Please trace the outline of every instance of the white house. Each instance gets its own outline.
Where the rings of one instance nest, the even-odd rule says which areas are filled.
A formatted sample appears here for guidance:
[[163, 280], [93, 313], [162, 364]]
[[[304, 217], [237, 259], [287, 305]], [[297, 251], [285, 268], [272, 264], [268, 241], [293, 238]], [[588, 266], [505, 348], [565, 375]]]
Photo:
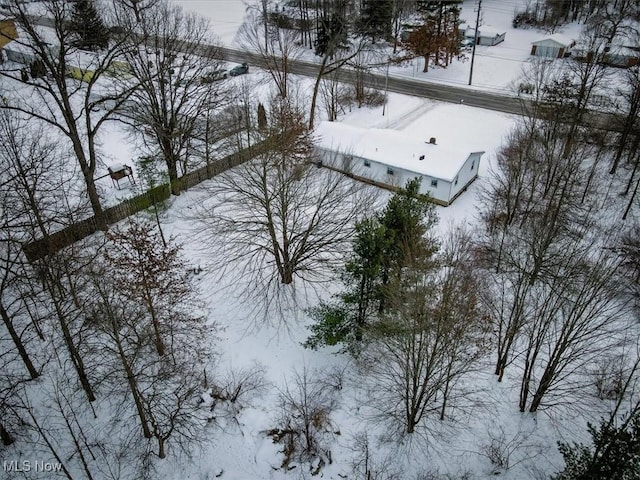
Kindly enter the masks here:
[[531, 55], [550, 58], [561, 58], [570, 55], [572, 47], [574, 47], [576, 43], [573, 39], [558, 33], [554, 34], [532, 43]]
[[417, 139], [398, 131], [387, 129], [366, 129], [335, 122], [320, 122], [316, 128], [316, 149], [322, 165], [340, 171], [360, 180], [386, 188], [393, 189], [405, 186], [408, 181], [417, 177], [421, 178], [420, 193], [429, 194], [435, 203], [446, 206], [450, 204], [477, 178], [479, 165], [483, 151], [473, 152], [464, 151], [451, 145], [440, 145], [435, 138]]
[[592, 62], [597, 53], [597, 61], [602, 64], [617, 67], [629, 68], [640, 64], [640, 48], [624, 37], [616, 37], [609, 43], [597, 45], [597, 48], [591, 48], [587, 46], [578, 44], [572, 51], [572, 57], [579, 60]]
[[[494, 46], [504, 41], [506, 36], [506, 31], [490, 26], [480, 26], [478, 32], [477, 45]], [[470, 26], [465, 30], [465, 37], [471, 39], [475, 39], [476, 32], [474, 27]]]

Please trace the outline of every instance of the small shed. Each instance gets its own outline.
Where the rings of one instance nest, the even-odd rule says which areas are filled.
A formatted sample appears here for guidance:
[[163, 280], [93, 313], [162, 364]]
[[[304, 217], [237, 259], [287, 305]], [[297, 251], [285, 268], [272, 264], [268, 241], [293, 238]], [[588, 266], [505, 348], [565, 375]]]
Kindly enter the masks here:
[[421, 179], [420, 193], [429, 194], [435, 203], [445, 206], [450, 205], [477, 177], [483, 151], [469, 152], [453, 146], [438, 145], [436, 138], [417, 139], [398, 131], [387, 129], [366, 129], [336, 122], [320, 122], [316, 128], [317, 140], [316, 149], [321, 165], [339, 171], [359, 180], [392, 190], [404, 187], [408, 181], [417, 177]]
[[576, 42], [572, 39], [564, 35], [557, 33], [532, 43], [531, 55], [549, 58], [562, 58], [571, 55], [571, 49], [575, 46]]
[[[504, 41], [506, 36], [506, 31], [490, 26], [480, 26], [478, 32], [477, 45], [494, 46]], [[474, 27], [469, 26], [465, 32], [465, 38], [475, 39], [476, 32]]]

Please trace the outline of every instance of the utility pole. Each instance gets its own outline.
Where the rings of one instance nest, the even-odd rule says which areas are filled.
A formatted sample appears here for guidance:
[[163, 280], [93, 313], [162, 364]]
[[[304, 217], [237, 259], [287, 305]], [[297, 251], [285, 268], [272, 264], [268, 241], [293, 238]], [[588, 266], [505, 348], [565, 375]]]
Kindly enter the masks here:
[[390, 58], [387, 58], [386, 72], [385, 81], [385, 94], [382, 113], [382, 116], [385, 116], [386, 104], [387, 106], [388, 98], [388, 86], [389, 72], [389, 68]]
[[482, 0], [478, 0], [477, 15], [475, 27], [474, 40], [472, 51], [472, 56], [470, 68], [469, 83], [467, 84], [472, 85], [472, 79], [474, 63], [475, 58], [476, 46], [478, 40], [480, 23], [481, 7]]

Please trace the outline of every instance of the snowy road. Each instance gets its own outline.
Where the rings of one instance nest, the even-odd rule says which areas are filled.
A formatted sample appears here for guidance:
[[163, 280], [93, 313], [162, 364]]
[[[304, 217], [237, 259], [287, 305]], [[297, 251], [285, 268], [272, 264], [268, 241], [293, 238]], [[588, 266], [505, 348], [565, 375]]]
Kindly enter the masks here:
[[[382, 90], [386, 87], [389, 92], [393, 92], [452, 103], [463, 104], [467, 106], [482, 108], [510, 114], [522, 115], [524, 111], [531, 111], [531, 102], [520, 97], [498, 94], [474, 89], [404, 78], [371, 73], [366, 82], [368, 86]], [[240, 63], [244, 62], [261, 67], [265, 66], [264, 60], [256, 53], [225, 47], [203, 46], [199, 48], [201, 56], [219, 58], [221, 55], [223, 60]], [[607, 113], [594, 111], [584, 117], [584, 123], [597, 126], [602, 129], [615, 131], [621, 128], [622, 122], [613, 115]], [[297, 60], [291, 60], [289, 64], [290, 73], [312, 77], [316, 77], [318, 73], [318, 64], [310, 62]], [[31, 18], [35, 23], [45, 26], [51, 26], [53, 20], [39, 16]], [[355, 73], [348, 69], [344, 73], [344, 78], [348, 81], [354, 80]]]

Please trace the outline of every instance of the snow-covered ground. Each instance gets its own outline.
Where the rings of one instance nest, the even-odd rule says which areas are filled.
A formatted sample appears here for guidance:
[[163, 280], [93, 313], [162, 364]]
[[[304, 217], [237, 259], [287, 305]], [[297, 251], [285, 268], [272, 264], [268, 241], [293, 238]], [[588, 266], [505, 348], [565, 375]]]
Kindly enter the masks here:
[[[482, 4], [481, 25], [491, 26], [506, 32], [505, 41], [495, 46], [477, 46], [472, 81], [473, 88], [490, 90], [500, 93], [513, 93], [512, 86], [521, 75], [523, 66], [530, 57], [531, 43], [548, 35], [546, 32], [533, 29], [515, 29], [512, 25], [514, 10], [524, 7], [526, 0], [484, 0]], [[234, 48], [240, 48], [236, 34], [247, 14], [247, 9], [256, 4], [250, 0], [173, 0], [187, 10], [199, 13], [210, 20], [213, 33], [227, 46]], [[469, 80], [471, 52], [462, 60], [455, 60], [448, 68], [433, 68], [423, 74], [424, 60], [417, 59], [398, 66], [392, 65], [389, 70], [390, 75], [399, 76], [457, 85], [468, 85]], [[461, 12], [461, 20], [465, 20], [468, 24], [475, 24], [477, 0], [464, 0]], [[580, 24], [570, 24], [559, 31], [576, 39], [582, 29]], [[305, 51], [304, 58], [308, 60], [315, 60], [312, 51]]]
[[[501, 478], [516, 480], [533, 478], [537, 470], [549, 474], [562, 466], [561, 458], [556, 447], [556, 440], [585, 439], [586, 420], [598, 420], [598, 411], [585, 411], [582, 417], [519, 414], [517, 407], [518, 384], [511, 384], [508, 371], [503, 383], [497, 383], [488, 366], [477, 373], [467, 386], [477, 391], [473, 404], [452, 421], [434, 426], [433, 435], [418, 445], [419, 453], [407, 446], [400, 448], [377, 441], [384, 432], [358, 407], [367, 401], [360, 387], [361, 378], [356, 374], [348, 356], [331, 349], [307, 350], [300, 345], [308, 335], [308, 320], [300, 310], [286, 318], [287, 330], [271, 325], [256, 325], [251, 319], [255, 306], [215, 273], [206, 269], [196, 278], [212, 320], [220, 326], [218, 348], [220, 371], [263, 365], [270, 387], [239, 415], [238, 423], [222, 421], [222, 427], [211, 425], [202, 449], [194, 451], [191, 463], [175, 463], [170, 457], [162, 466], [162, 478], [169, 480], [179, 478], [196, 479], [217, 477], [227, 480], [295, 479], [312, 477], [299, 469], [286, 473], [279, 469], [282, 446], [273, 444], [264, 431], [276, 426], [277, 388], [283, 388], [293, 372], [302, 368], [345, 371], [344, 386], [339, 393], [339, 406], [332, 418], [337, 430], [332, 444], [333, 462], [322, 470], [321, 479], [352, 479], [353, 438], [362, 431], [370, 433], [374, 458], [378, 461], [391, 454], [393, 468], [403, 472], [398, 478], [411, 480], [420, 472], [428, 471], [458, 475], [468, 472], [473, 479], [495, 478], [495, 470], [486, 455], [492, 439], [502, 437], [513, 448], [511, 468], [501, 473]], [[477, 181], [449, 207], [437, 207], [440, 222], [437, 229], [442, 233], [453, 223], [475, 224], [480, 190], [489, 180], [489, 170], [495, 161], [496, 152], [516, 118], [506, 114], [390, 93], [384, 116], [381, 107], [353, 109], [339, 120], [362, 127], [391, 128], [419, 138], [437, 137], [439, 144], [452, 144], [470, 151], [485, 150]], [[484, 0], [484, 23], [507, 30], [506, 42], [495, 47], [478, 47], [474, 73], [474, 85], [507, 92], [528, 58], [530, 42], [545, 34], [531, 30], [515, 30], [510, 26], [513, 9], [520, 1]], [[215, 262], [196, 240], [189, 213], [203, 199], [204, 191], [197, 187], [174, 199], [163, 217], [164, 228], [184, 245], [186, 255], [192, 263], [206, 266]], [[213, 31], [225, 44], [234, 46], [236, 33], [246, 13], [246, 4], [240, 0], [180, 0], [178, 4], [211, 18]], [[106, 123], [99, 138], [103, 155], [98, 177], [113, 163], [131, 163], [137, 154], [135, 142], [118, 123]], [[391, 67], [391, 74], [413, 76], [446, 83], [467, 84], [469, 61], [423, 74], [419, 62], [403, 67]], [[120, 190], [115, 189], [107, 177], [98, 183], [106, 206], [138, 191], [124, 181]], [[475, 2], [465, 0], [463, 18], [471, 19]], [[255, 95], [263, 95], [270, 87], [264, 80]], [[337, 285], [331, 285], [319, 295], [326, 298]], [[570, 26], [566, 33], [577, 32], [580, 26]], [[300, 80], [301, 90], [307, 89], [308, 80]]]
[[[562, 461], [556, 447], [556, 440], [584, 439], [586, 420], [598, 420], [595, 411], [582, 417], [520, 414], [517, 409], [518, 381], [512, 384], [508, 374], [502, 383], [496, 383], [489, 362], [468, 380], [468, 388], [476, 391], [471, 405], [450, 421], [434, 424], [431, 436], [412, 445], [399, 446], [379, 441], [384, 433], [381, 426], [370, 420], [364, 407], [368, 400], [361, 387], [363, 379], [356, 374], [350, 357], [333, 349], [307, 350], [300, 345], [309, 334], [305, 327], [309, 322], [302, 313], [295, 322], [292, 314], [283, 319], [287, 327], [254, 323], [253, 305], [237, 293], [237, 288], [207, 269], [197, 278], [214, 320], [221, 325], [219, 348], [221, 369], [250, 367], [257, 364], [264, 367], [271, 388], [238, 416], [238, 423], [224, 423], [223, 429], [212, 426], [205, 445], [188, 465], [170, 465], [163, 478], [209, 478], [222, 472], [220, 478], [236, 480], [287, 479], [312, 478], [302, 465], [288, 473], [280, 470], [282, 445], [275, 445], [264, 432], [277, 426], [277, 390], [283, 389], [295, 371], [300, 372], [305, 367], [312, 371], [345, 370], [343, 389], [338, 393], [339, 406], [331, 417], [338, 432], [331, 444], [333, 463], [322, 468], [322, 478], [337, 480], [353, 477], [352, 464], [357, 455], [354, 451], [354, 438], [363, 432], [369, 433], [374, 461], [381, 462], [390, 454], [392, 470], [401, 472], [397, 478], [412, 479], [424, 472], [457, 475], [468, 473], [474, 479], [495, 478], [496, 469], [487, 456], [491, 440], [500, 439], [511, 449], [510, 468], [500, 474], [501, 478], [517, 480], [531, 478], [538, 472], [550, 473], [562, 467]], [[443, 232], [453, 223], [475, 224], [479, 189], [489, 179], [488, 170], [505, 135], [515, 120], [512, 116], [463, 106], [440, 103], [392, 94], [384, 118], [381, 108], [354, 110], [341, 119], [346, 123], [367, 127], [393, 127], [413, 135], [438, 137], [439, 143], [455, 143], [460, 147], [487, 152], [480, 167], [478, 180], [448, 208], [437, 207], [440, 218], [438, 229]], [[194, 238], [194, 226], [188, 219], [194, 206], [203, 200], [204, 191], [196, 187], [174, 201], [165, 218], [165, 226], [184, 244], [187, 255], [195, 264], [206, 265], [214, 261]], [[328, 299], [331, 288], [321, 295]]]

